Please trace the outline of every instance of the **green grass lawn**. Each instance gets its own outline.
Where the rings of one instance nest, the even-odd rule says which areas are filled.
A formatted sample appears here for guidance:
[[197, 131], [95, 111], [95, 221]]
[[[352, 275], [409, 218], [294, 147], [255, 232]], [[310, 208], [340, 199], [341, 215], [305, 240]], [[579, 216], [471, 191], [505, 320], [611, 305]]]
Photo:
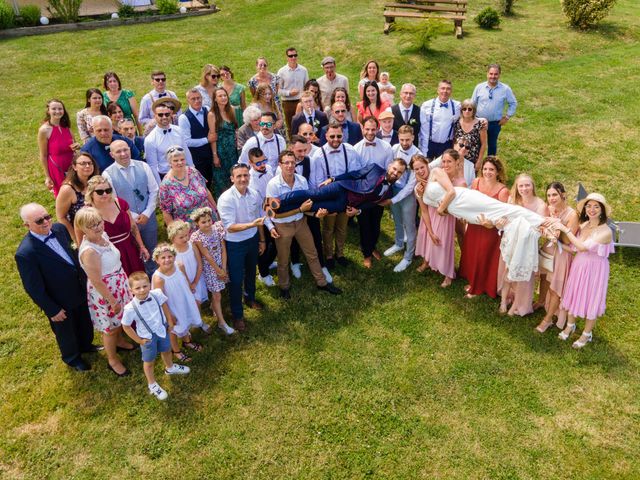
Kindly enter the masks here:
[[[485, 64], [496, 61], [503, 65], [503, 80], [511, 85], [520, 103], [517, 114], [500, 135], [500, 156], [506, 160], [510, 179], [523, 170], [532, 173], [540, 188], [551, 180], [562, 180], [574, 194], [577, 182], [606, 195], [617, 219], [639, 221], [640, 123], [640, 9], [634, 0], [621, 0], [598, 30], [582, 34], [565, 27], [558, 0], [517, 1], [515, 16], [504, 19], [500, 29], [486, 33], [467, 21], [463, 41], [450, 35], [437, 38], [426, 56], [410, 50], [399, 33], [383, 36], [382, 2], [221, 1], [219, 14], [178, 21], [18, 39], [0, 42], [0, 190], [2, 200], [0, 254], [3, 265], [0, 342], [0, 477], [9, 479], [74, 478], [371, 478], [638, 479], [640, 443], [638, 293], [640, 286], [640, 253], [626, 248], [612, 256], [608, 308], [589, 346], [577, 353], [550, 332], [542, 337], [532, 332], [541, 315], [512, 319], [497, 315], [497, 303], [487, 298], [464, 301], [461, 281], [444, 291], [436, 274], [392, 273], [397, 257], [376, 264], [370, 272], [360, 268], [356, 232], [351, 232], [349, 255], [356, 265], [336, 271], [336, 283], [347, 292], [338, 299], [315, 291], [309, 273], [293, 283], [292, 302], [279, 302], [276, 289], [258, 288], [267, 312], [249, 312], [250, 332], [236, 339], [207, 338], [205, 351], [195, 356], [192, 376], [160, 380], [171, 396], [164, 404], [147, 395], [138, 353], [124, 356], [135, 375], [118, 380], [107, 369], [103, 355], [93, 355], [94, 371], [80, 376], [63, 366], [44, 317], [23, 293], [12, 257], [24, 232], [16, 212], [20, 204], [37, 200], [52, 209], [53, 199], [43, 186], [35, 136], [48, 98], [59, 97], [73, 114], [83, 106], [85, 88], [98, 85], [104, 71], [115, 70], [140, 99], [150, 88], [149, 71], [164, 67], [169, 77], [168, 87], [183, 97], [186, 89], [197, 82], [203, 63], [229, 64], [241, 82], [253, 75], [255, 58], [264, 53], [274, 71], [285, 62], [283, 49], [294, 44], [312, 77], [321, 75], [320, 59], [329, 53], [338, 59], [338, 71], [349, 75], [354, 95], [358, 72], [367, 58], [377, 59], [398, 87], [407, 80], [417, 84], [419, 102], [432, 97], [439, 78], [452, 78], [456, 100], [469, 97], [475, 84], [484, 79]], [[392, 224], [386, 217], [381, 248], [391, 244]], [[492, 1], [471, 1], [470, 17]]]

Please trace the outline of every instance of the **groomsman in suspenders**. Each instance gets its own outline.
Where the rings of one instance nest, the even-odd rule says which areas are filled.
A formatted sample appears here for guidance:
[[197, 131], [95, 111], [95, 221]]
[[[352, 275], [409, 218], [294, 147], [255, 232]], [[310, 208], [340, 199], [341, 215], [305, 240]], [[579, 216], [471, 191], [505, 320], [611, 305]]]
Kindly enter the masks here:
[[277, 118], [274, 112], [266, 112], [261, 116], [259, 125], [261, 131], [256, 135], [248, 139], [242, 149], [238, 162], [249, 165], [248, 152], [253, 148], [259, 148], [264, 152], [269, 164], [274, 172], [278, 169], [278, 160], [280, 153], [286, 149], [286, 140], [280, 135], [274, 132]]
[[438, 96], [423, 103], [421, 109], [420, 149], [428, 159], [432, 159], [438, 157], [447, 149], [452, 148], [453, 142], [453, 131], [455, 122], [460, 118], [460, 102], [451, 99], [452, 85], [449, 80], [441, 80], [437, 90]]
[[395, 131], [399, 131], [401, 126], [408, 125], [413, 128], [414, 136], [414, 145], [419, 148], [419, 133], [421, 128], [420, 115], [420, 107], [414, 103], [416, 95], [416, 87], [410, 83], [406, 83], [402, 85], [400, 93], [401, 102], [393, 106], [391, 110], [394, 115], [394, 121], [393, 128]]
[[[131, 159], [131, 152], [128, 145], [123, 141], [117, 140], [111, 143], [110, 153], [115, 162], [102, 173], [110, 182], [114, 190], [114, 194], [123, 199], [129, 204], [131, 214], [139, 230], [144, 244], [149, 252], [153, 252], [157, 244], [158, 232], [158, 226], [155, 211], [159, 187], [150, 168], [145, 162]], [[145, 263], [145, 270], [150, 277], [157, 268], [154, 261], [150, 258]]]
[[208, 111], [203, 105], [202, 95], [195, 87], [187, 91], [186, 96], [189, 107], [178, 119], [178, 124], [185, 138], [186, 144], [191, 154], [195, 167], [203, 176], [207, 180], [207, 185], [211, 184], [213, 172], [213, 158], [211, 146], [208, 138], [209, 128], [207, 117]]
[[[309, 184], [310, 188], [314, 188], [327, 179], [347, 172], [357, 170], [362, 167], [360, 156], [352, 146], [343, 142], [343, 129], [340, 123], [332, 121], [328, 126], [326, 133], [326, 143], [318, 150], [312, 159], [311, 174]], [[348, 217], [344, 211], [334, 216], [330, 215], [323, 218], [323, 244], [326, 266], [332, 269], [336, 261], [343, 266], [347, 265], [348, 261], [344, 255], [344, 245], [346, 241]]]

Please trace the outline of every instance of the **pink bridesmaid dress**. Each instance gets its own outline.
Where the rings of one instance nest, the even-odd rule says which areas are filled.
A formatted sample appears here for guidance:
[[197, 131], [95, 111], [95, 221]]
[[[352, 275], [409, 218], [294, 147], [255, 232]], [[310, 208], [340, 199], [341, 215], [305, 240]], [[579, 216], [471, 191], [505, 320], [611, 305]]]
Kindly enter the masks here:
[[53, 182], [53, 192], [56, 197], [62, 184], [73, 159], [74, 153], [70, 146], [74, 143], [70, 128], [58, 126], [52, 126], [52, 130], [47, 145], [49, 175]]

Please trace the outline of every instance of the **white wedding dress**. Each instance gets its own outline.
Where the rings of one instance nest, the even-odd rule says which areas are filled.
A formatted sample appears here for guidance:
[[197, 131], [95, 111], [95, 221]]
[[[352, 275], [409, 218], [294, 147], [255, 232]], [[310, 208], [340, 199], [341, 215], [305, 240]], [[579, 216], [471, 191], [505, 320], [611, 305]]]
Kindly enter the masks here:
[[[509, 220], [504, 229], [500, 248], [502, 257], [508, 268], [508, 280], [513, 281], [529, 281], [532, 274], [538, 270], [538, 241], [540, 234], [538, 228], [544, 220], [542, 216], [521, 206], [505, 203], [490, 197], [478, 191], [461, 187], [454, 187], [456, 195], [447, 208], [449, 214], [473, 224], [479, 224], [478, 217], [482, 215], [494, 223], [505, 216]], [[423, 196], [424, 203], [437, 209], [445, 194], [445, 190], [437, 181], [429, 181]]]

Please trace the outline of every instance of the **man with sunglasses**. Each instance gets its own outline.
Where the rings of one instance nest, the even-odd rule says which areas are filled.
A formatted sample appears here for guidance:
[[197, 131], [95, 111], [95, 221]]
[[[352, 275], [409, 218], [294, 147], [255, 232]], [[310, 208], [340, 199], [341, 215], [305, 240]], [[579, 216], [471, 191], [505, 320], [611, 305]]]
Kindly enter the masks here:
[[[332, 121], [328, 126], [325, 135], [326, 142], [316, 153], [313, 157], [309, 184], [309, 188], [315, 188], [328, 179], [352, 171], [359, 170], [363, 165], [359, 154], [351, 145], [343, 142], [343, 126], [337, 121]], [[344, 246], [346, 241], [348, 217], [344, 211], [334, 216], [327, 216], [323, 218], [323, 244], [326, 266], [330, 269], [334, 267], [336, 261], [343, 266], [347, 265], [348, 261], [344, 255]], [[341, 102], [337, 102], [333, 105], [337, 105]]]
[[[477, 116], [488, 119], [487, 142], [487, 155], [496, 155], [497, 151], [497, 140], [502, 126], [507, 123], [512, 116], [516, 114], [517, 101], [510, 87], [499, 81], [501, 73], [501, 67], [497, 64], [492, 64], [488, 66], [487, 75], [487, 81], [481, 83], [476, 86], [471, 97], [477, 108]], [[505, 105], [508, 108], [506, 114], [504, 113]]]
[[185, 92], [189, 107], [178, 119], [178, 124], [184, 134], [186, 143], [192, 156], [196, 169], [200, 172], [207, 182], [207, 185], [211, 185], [213, 174], [213, 153], [209, 138], [208, 109], [203, 106], [203, 98], [201, 92], [195, 87]]
[[[355, 145], [362, 140], [363, 136], [361, 127], [358, 123], [352, 122], [346, 119], [347, 107], [343, 102], [335, 102], [331, 107], [332, 116], [333, 120], [340, 124], [342, 128], [343, 137], [342, 141], [351, 145]], [[326, 134], [328, 127], [327, 125], [321, 129], [320, 138], [320, 145], [324, 145], [326, 142]]]
[[[152, 107], [155, 102], [161, 98], [168, 98], [179, 99], [173, 91], [166, 89], [166, 76], [164, 72], [159, 70], [151, 73], [152, 90], [143, 96], [140, 103], [139, 118], [140, 123], [145, 127], [145, 133], [151, 130], [155, 124], [155, 120]], [[175, 117], [172, 118], [176, 120], [181, 112], [179, 108], [175, 113]]]
[[305, 84], [309, 80], [308, 71], [304, 66], [298, 64], [298, 54], [295, 48], [291, 47], [286, 50], [287, 64], [278, 70], [277, 75], [280, 80], [278, 92], [283, 107], [286, 124], [292, 132], [292, 119]]
[[421, 107], [421, 113], [420, 148], [426, 158], [433, 159], [439, 156], [446, 150], [452, 147], [454, 125], [460, 117], [460, 102], [451, 98], [452, 88], [452, 83], [448, 80], [444, 79], [439, 82], [437, 90], [437, 97], [424, 102]]
[[[308, 151], [307, 156], [312, 157], [319, 148], [319, 140], [313, 126], [307, 123], [302, 123], [298, 128], [297, 135], [303, 137], [307, 140], [308, 146]], [[293, 134], [292, 141], [294, 135]]]
[[34, 302], [46, 315], [57, 342], [63, 362], [78, 371], [86, 371], [91, 369], [90, 365], [82, 358], [81, 354], [98, 351], [98, 347], [92, 345], [93, 329], [87, 305], [86, 278], [78, 262], [77, 251], [71, 248], [71, 239], [66, 228], [61, 224], [53, 222], [51, 217], [42, 205], [31, 203], [21, 207], [20, 215], [24, 225], [29, 231], [20, 244], [15, 255], [16, 264], [25, 290]]
[[[157, 244], [158, 226], [155, 213], [159, 187], [149, 166], [144, 162], [131, 159], [130, 149], [124, 141], [116, 140], [111, 145], [110, 153], [115, 162], [106, 169], [102, 174], [109, 182], [115, 191], [116, 196], [125, 200], [129, 205], [131, 214], [139, 230], [143, 243], [149, 252], [153, 252]], [[150, 257], [145, 263], [145, 270], [149, 276], [153, 275], [157, 267], [155, 262]]]
[[179, 101], [172, 98], [167, 99], [163, 98], [154, 102], [153, 109], [155, 117], [156, 125], [145, 139], [145, 155], [146, 161], [153, 173], [157, 183], [160, 184], [162, 179], [170, 169], [169, 163], [166, 157], [166, 153], [169, 148], [173, 146], [180, 146], [184, 151], [185, 159], [188, 166], [194, 166], [193, 160], [187, 145], [186, 139], [180, 127], [172, 124], [173, 112], [179, 111], [181, 105]]
[[249, 165], [248, 152], [253, 148], [260, 148], [264, 153], [271, 168], [275, 172], [278, 166], [278, 158], [281, 152], [286, 149], [286, 140], [280, 135], [275, 133], [275, 125], [277, 118], [275, 114], [271, 112], [266, 112], [261, 116], [259, 125], [260, 131], [258, 134], [248, 139], [243, 147], [240, 155], [239, 162], [244, 164]]

